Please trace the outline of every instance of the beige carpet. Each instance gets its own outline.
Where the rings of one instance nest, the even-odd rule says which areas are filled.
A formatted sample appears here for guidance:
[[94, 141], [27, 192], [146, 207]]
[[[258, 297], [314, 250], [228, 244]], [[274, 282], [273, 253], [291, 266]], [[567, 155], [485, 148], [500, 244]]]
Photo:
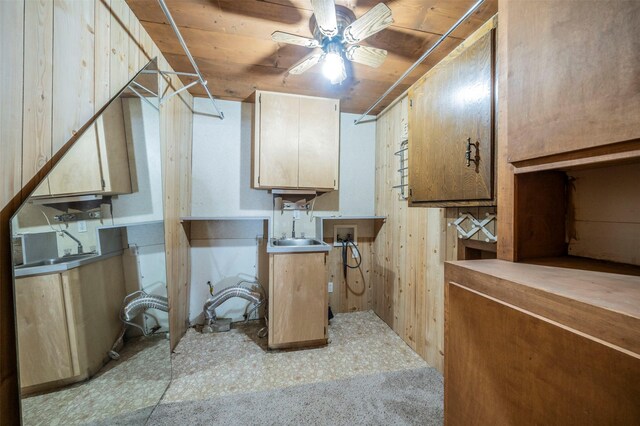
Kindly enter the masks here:
[[361, 376], [328, 382], [308, 384], [273, 390], [230, 395], [197, 401], [161, 404], [156, 408], [147, 424], [155, 426], [190, 425], [335, 425], [441, 425], [443, 421], [443, 387], [442, 376], [433, 368], [419, 368]]
[[202, 334], [190, 330], [177, 347], [173, 359], [173, 380], [162, 401], [150, 418], [148, 425], [226, 425], [249, 424], [298, 425], [397, 425], [407, 424], [432, 425], [443, 424], [443, 377], [415, 353], [372, 311], [336, 315], [329, 327], [330, 345], [321, 348], [289, 351], [266, 351], [266, 340], [256, 337], [261, 324], [239, 325], [228, 333]]

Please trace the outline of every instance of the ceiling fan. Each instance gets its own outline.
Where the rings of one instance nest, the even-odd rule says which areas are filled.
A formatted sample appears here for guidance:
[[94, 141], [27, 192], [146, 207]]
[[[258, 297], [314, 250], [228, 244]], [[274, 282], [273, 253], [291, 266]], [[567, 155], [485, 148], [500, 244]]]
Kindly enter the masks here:
[[301, 74], [320, 62], [323, 62], [323, 72], [332, 84], [339, 84], [347, 78], [344, 59], [373, 67], [379, 67], [384, 61], [387, 55], [386, 50], [356, 44], [368, 37], [388, 27], [393, 23], [392, 12], [384, 3], [380, 3], [356, 20], [353, 12], [346, 7], [336, 6], [334, 0], [310, 0], [314, 13], [310, 23], [313, 38], [309, 38], [276, 30], [271, 36], [274, 41], [298, 45], [313, 49], [322, 49], [313, 52], [295, 64], [287, 71], [291, 74]]

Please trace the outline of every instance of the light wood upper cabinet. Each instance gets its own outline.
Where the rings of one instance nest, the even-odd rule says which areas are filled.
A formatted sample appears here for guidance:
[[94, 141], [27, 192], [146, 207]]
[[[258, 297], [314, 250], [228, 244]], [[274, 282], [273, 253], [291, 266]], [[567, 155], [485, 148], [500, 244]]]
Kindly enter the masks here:
[[640, 25], [640, 1], [619, 2], [579, 2], [554, 0], [545, 2], [542, 6], [536, 2], [519, 2], [505, 9], [504, 19], [508, 24], [500, 37], [506, 37], [506, 56], [508, 75], [506, 82], [508, 153], [508, 160], [513, 163], [548, 163], [596, 156], [608, 153], [635, 150], [638, 157], [640, 134], [640, 55], [638, 51], [638, 29]]
[[298, 97], [271, 93], [263, 93], [259, 95], [258, 106], [260, 119], [256, 123], [256, 129], [259, 133], [260, 144], [258, 157], [259, 163], [258, 186], [267, 187], [298, 187], [298, 162], [299, 116], [300, 102]]
[[337, 100], [320, 98], [300, 97], [299, 154], [299, 186], [310, 188], [330, 188], [337, 189], [338, 181], [339, 155], [339, 109]]
[[111, 104], [96, 121], [89, 127], [56, 165], [47, 178], [49, 189], [46, 193], [46, 186], [40, 187], [34, 196], [47, 197], [64, 196], [84, 194], [101, 194], [105, 195], [131, 193], [131, 183], [122, 103], [118, 101]]
[[494, 30], [490, 29], [477, 39], [470, 41], [457, 49], [409, 90], [410, 109], [409, 118], [409, 199], [412, 204], [439, 205], [475, 205], [492, 204], [494, 196], [494, 137], [493, 133], [494, 61]]
[[325, 263], [325, 252], [319, 253], [287, 253], [270, 255], [270, 267], [269, 330], [268, 344], [270, 348], [277, 348], [318, 345], [327, 343], [328, 309], [328, 296]]
[[333, 99], [312, 97], [261, 91], [257, 91], [254, 123], [253, 156], [253, 187], [262, 189], [283, 188], [299, 188], [333, 190], [338, 189], [339, 149], [339, 100]]

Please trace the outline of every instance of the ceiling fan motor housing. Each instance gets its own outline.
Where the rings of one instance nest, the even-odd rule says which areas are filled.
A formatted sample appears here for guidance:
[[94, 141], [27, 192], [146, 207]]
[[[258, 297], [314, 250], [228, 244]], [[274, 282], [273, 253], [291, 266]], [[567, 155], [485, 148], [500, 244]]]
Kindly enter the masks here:
[[335, 5], [336, 15], [336, 19], [338, 30], [336, 35], [332, 37], [325, 36], [320, 30], [318, 26], [314, 14], [310, 21], [310, 29], [313, 35], [313, 37], [321, 43], [323, 51], [327, 52], [327, 49], [330, 44], [344, 44], [343, 35], [344, 29], [350, 25], [356, 18], [354, 13], [349, 9], [343, 6]]

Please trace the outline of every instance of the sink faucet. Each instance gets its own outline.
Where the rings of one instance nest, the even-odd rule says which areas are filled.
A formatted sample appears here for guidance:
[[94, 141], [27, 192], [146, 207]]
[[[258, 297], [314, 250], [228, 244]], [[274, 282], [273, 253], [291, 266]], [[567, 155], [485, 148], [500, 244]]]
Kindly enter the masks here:
[[295, 224], [296, 220], [295, 217], [292, 221], [292, 238], [294, 239], [296, 238], [295, 231]]
[[81, 241], [75, 237], [70, 233], [66, 230], [62, 230], [61, 232], [67, 235], [77, 243], [78, 254], [82, 254], [83, 252], [83, 247]]

